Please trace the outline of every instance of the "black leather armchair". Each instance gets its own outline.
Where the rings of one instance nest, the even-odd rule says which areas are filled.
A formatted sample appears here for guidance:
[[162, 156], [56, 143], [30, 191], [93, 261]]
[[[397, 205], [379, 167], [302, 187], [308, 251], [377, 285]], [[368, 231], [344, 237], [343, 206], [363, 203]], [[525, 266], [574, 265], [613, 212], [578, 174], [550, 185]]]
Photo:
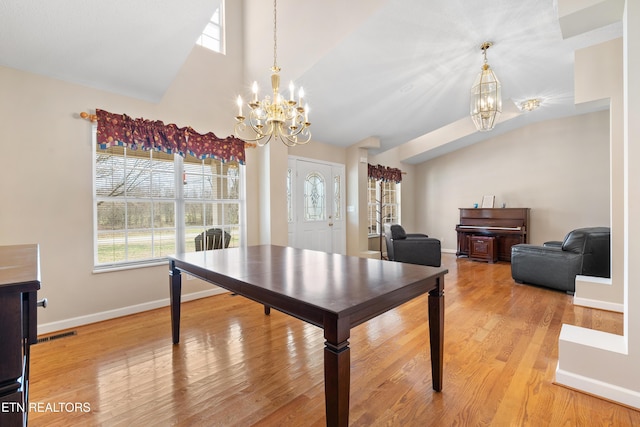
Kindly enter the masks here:
[[511, 264], [512, 278], [519, 283], [525, 283], [553, 288], [571, 293], [575, 292], [575, 275], [583, 275], [601, 277], [610, 277], [610, 227], [592, 227], [573, 230], [568, 233], [562, 242], [557, 241], [547, 242], [541, 246], [526, 244], [512, 245]]
[[441, 243], [438, 239], [430, 238], [426, 234], [406, 233], [402, 226], [398, 224], [384, 224], [384, 229], [388, 259], [393, 261], [424, 265], [438, 267], [441, 265]]

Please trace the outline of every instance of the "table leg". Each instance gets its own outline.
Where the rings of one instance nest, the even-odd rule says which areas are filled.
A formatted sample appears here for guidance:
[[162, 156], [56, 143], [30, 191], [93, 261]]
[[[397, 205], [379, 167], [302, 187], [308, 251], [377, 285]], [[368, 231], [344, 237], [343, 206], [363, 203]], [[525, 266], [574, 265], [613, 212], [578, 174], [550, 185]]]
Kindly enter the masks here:
[[174, 261], [170, 261], [170, 269], [169, 273], [170, 279], [170, 298], [171, 314], [172, 334], [173, 344], [178, 344], [180, 337], [180, 319], [181, 297], [181, 273], [179, 269], [176, 269]]
[[267, 305], [264, 305], [264, 313], [265, 315], [269, 315], [270, 313], [271, 307]]
[[341, 319], [330, 325], [325, 324], [325, 338], [326, 338], [324, 355], [325, 397], [326, 422], [327, 426], [347, 427], [349, 414], [350, 374], [350, 350], [348, 341], [350, 330], [349, 331], [348, 319]]
[[437, 287], [429, 292], [428, 301], [430, 345], [432, 372], [432, 383], [434, 391], [441, 391], [443, 383], [443, 355], [444, 333], [444, 277], [439, 277]]

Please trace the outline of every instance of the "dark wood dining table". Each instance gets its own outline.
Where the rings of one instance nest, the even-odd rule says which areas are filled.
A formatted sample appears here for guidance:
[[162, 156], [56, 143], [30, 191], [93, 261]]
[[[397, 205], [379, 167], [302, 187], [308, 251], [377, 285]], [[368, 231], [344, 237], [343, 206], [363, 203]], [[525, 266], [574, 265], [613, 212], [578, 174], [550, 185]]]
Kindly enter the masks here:
[[449, 271], [445, 268], [424, 266], [271, 245], [260, 245], [218, 250], [182, 253], [169, 256], [171, 315], [173, 344], [178, 344], [180, 329], [181, 272], [187, 273], [264, 305], [266, 315], [272, 308], [324, 329], [324, 374], [326, 422], [328, 426], [348, 426], [350, 382], [350, 329], [427, 292], [433, 390], [442, 391], [443, 368], [444, 296], [444, 275]]

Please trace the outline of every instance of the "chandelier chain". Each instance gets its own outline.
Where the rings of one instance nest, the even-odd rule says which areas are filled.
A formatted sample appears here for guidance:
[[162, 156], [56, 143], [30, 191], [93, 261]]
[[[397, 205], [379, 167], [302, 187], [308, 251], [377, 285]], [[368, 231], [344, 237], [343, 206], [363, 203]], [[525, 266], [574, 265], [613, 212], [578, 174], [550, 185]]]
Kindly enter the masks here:
[[274, 33], [273, 37], [274, 45], [274, 61], [273, 68], [275, 69], [279, 68], [277, 66], [277, 0], [274, 0], [273, 22], [274, 26]]

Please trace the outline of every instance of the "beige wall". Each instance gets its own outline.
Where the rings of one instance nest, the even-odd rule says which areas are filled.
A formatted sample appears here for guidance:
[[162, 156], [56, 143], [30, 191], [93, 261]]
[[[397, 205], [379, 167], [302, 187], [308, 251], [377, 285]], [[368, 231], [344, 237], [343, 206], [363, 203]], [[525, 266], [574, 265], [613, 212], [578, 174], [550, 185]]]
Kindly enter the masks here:
[[[241, 56], [232, 52], [241, 52], [241, 8], [228, 1], [227, 20], [230, 29], [238, 28], [228, 34], [228, 56], [217, 55], [196, 46], [160, 103], [155, 104], [103, 91], [27, 73], [0, 66], [0, 114], [2, 121], [0, 140], [2, 163], [0, 170], [0, 189], [4, 202], [0, 214], [0, 245], [39, 243], [41, 251], [42, 289], [38, 297], [48, 297], [49, 306], [38, 313], [40, 325], [54, 324], [53, 329], [96, 319], [95, 313], [103, 313], [106, 317], [128, 307], [138, 309], [153, 306], [153, 302], [168, 299], [167, 265], [98, 274], [93, 274], [93, 207], [92, 170], [94, 151], [91, 124], [78, 118], [78, 113], [100, 108], [113, 112], [154, 119], [183, 126], [189, 125], [201, 132], [214, 131], [219, 137], [233, 133], [233, 108], [235, 96], [243, 86]], [[211, 288], [194, 281], [185, 281], [185, 293]], [[248, 211], [255, 207], [255, 202], [250, 202]]]
[[[92, 179], [93, 152], [90, 123], [78, 118], [78, 112], [100, 108], [192, 127], [201, 132], [212, 131], [221, 137], [233, 133], [234, 98], [245, 85], [240, 54], [242, 42], [240, 33], [227, 33], [228, 55], [216, 55], [196, 46], [161, 102], [156, 104], [6, 68], [0, 66], [0, 100], [2, 164], [0, 179], [4, 205], [0, 212], [0, 244], [40, 243], [41, 247], [43, 288], [39, 296], [49, 298], [49, 308], [39, 311], [39, 322], [45, 331], [95, 321], [97, 313], [106, 318], [154, 307], [168, 298], [168, 278], [166, 265], [97, 274], [93, 273], [93, 220]], [[409, 230], [422, 231], [443, 239], [443, 247], [454, 250], [458, 207], [469, 206], [485, 194], [496, 194], [498, 204], [505, 200], [509, 206], [532, 206], [532, 239], [537, 242], [560, 238], [571, 227], [608, 222], [608, 147], [599, 137], [608, 135], [608, 115], [603, 112], [592, 116], [561, 120], [532, 126], [417, 166], [402, 164], [389, 153], [368, 157], [366, 146], [375, 146], [374, 141], [364, 141], [345, 149], [315, 142], [283, 152], [278, 150], [277, 166], [287, 154], [346, 164], [348, 217], [347, 249], [349, 254], [358, 255], [367, 249], [366, 225], [366, 164], [362, 160], [401, 168], [404, 172], [402, 190], [402, 221]], [[247, 202], [247, 243], [263, 243], [280, 225], [264, 219], [261, 180], [267, 166], [259, 149], [248, 149], [247, 154], [246, 182]], [[240, 28], [241, 10], [235, 3], [228, 3], [226, 18], [230, 28]], [[194, 279], [185, 283], [185, 294], [208, 290], [209, 286]], [[275, 182], [284, 182], [285, 167], [282, 174], [270, 177]], [[581, 153], [580, 161], [575, 161], [575, 152]]]
[[[134, 116], [158, 119], [225, 136], [233, 132], [230, 116], [236, 87], [243, 86], [236, 58], [216, 55], [196, 47], [161, 103], [153, 104], [81, 86], [0, 67], [0, 113], [11, 126], [0, 127], [0, 142], [3, 148], [3, 166], [0, 173], [3, 197], [8, 201], [0, 212], [0, 244], [41, 243], [43, 289], [39, 296], [49, 298], [49, 307], [39, 313], [40, 324], [51, 327], [91, 321], [96, 313], [117, 314], [132, 307], [134, 311], [167, 298], [167, 268], [163, 266], [96, 274], [92, 272], [93, 225], [91, 124], [76, 117], [78, 112], [101, 108]], [[405, 165], [385, 155], [373, 156], [368, 161], [404, 169], [402, 190], [402, 219], [407, 228], [443, 238], [443, 248], [454, 250], [457, 208], [477, 202], [483, 194], [496, 194], [498, 204], [505, 200], [509, 206], [532, 206], [532, 241], [557, 239], [571, 227], [608, 222], [608, 146], [604, 142], [608, 136], [608, 115], [604, 113], [535, 125], [417, 166]], [[354, 148], [350, 158], [347, 150], [313, 142], [310, 146], [288, 150], [291, 155], [347, 163], [348, 204], [353, 207], [348, 236], [348, 253], [355, 255], [367, 249], [366, 227], [359, 227], [357, 220], [366, 209], [366, 191], [360, 194], [358, 188], [366, 183], [366, 166], [360, 159], [367, 155], [365, 148]], [[260, 151], [250, 148], [247, 153], [247, 219], [249, 244], [261, 243], [260, 202]], [[185, 293], [208, 290], [208, 286], [196, 281], [185, 281]], [[575, 162], [575, 152], [584, 152], [579, 162]], [[484, 184], [475, 178], [482, 175]]]
[[568, 231], [577, 227], [609, 225], [609, 112], [604, 111], [585, 115], [534, 124], [418, 165], [415, 172], [416, 228], [441, 240], [443, 250], [456, 251], [456, 228], [459, 218], [459, 207], [472, 207], [474, 203], [481, 203], [482, 195], [495, 195], [495, 206], [520, 207], [531, 207], [530, 226], [530, 243], [539, 244], [548, 240], [561, 240]]
[[[305, 145], [292, 147], [288, 149], [288, 155], [319, 160], [325, 162], [337, 163], [346, 165], [347, 161], [347, 149], [342, 147], [321, 143], [313, 140]], [[311, 128], [312, 133], [313, 135], [313, 128]]]
[[[640, 128], [636, 122], [640, 114], [640, 83], [636, 77], [640, 71], [640, 28], [637, 24], [640, 20], [640, 2], [626, 0], [624, 4], [623, 23], [623, 112], [622, 147], [619, 146], [619, 128], [612, 133], [614, 168], [618, 165], [617, 153], [621, 147], [624, 155], [622, 180], [612, 174], [613, 198], [612, 196], [614, 224], [618, 221], [618, 212], [622, 210], [623, 226], [614, 228], [612, 237], [614, 254], [623, 258], [623, 330], [621, 335], [608, 333], [566, 324], [561, 328], [558, 347], [558, 363], [555, 380], [559, 384], [640, 409], [640, 342], [640, 267], [637, 262], [640, 257], [640, 244], [636, 238], [640, 233], [640, 226], [636, 220], [640, 215], [640, 169], [636, 166], [640, 160]], [[616, 253], [618, 239], [623, 239], [623, 254]], [[619, 120], [616, 111], [613, 115], [612, 125], [618, 127]], [[599, 15], [595, 10], [593, 22], [597, 24]], [[608, 7], [608, 0], [598, 2]], [[618, 196], [621, 186], [623, 197]]]
[[401, 163], [395, 156], [398, 150], [389, 150], [391, 151], [370, 157], [370, 164], [378, 164], [399, 169], [403, 172], [402, 176], [400, 200], [401, 201], [400, 216], [400, 221], [407, 232], [419, 233], [426, 233], [426, 231], [420, 229], [416, 219], [416, 191], [415, 187], [416, 177], [416, 169], [415, 165]]
[[624, 261], [624, 143], [623, 60], [623, 42], [621, 38], [575, 51], [575, 95], [576, 103], [586, 103], [606, 99], [610, 105], [610, 179], [611, 197], [610, 210], [612, 235], [611, 246], [611, 279], [603, 286], [601, 279], [577, 278], [574, 303], [614, 311], [622, 311], [624, 296], [623, 275]]

